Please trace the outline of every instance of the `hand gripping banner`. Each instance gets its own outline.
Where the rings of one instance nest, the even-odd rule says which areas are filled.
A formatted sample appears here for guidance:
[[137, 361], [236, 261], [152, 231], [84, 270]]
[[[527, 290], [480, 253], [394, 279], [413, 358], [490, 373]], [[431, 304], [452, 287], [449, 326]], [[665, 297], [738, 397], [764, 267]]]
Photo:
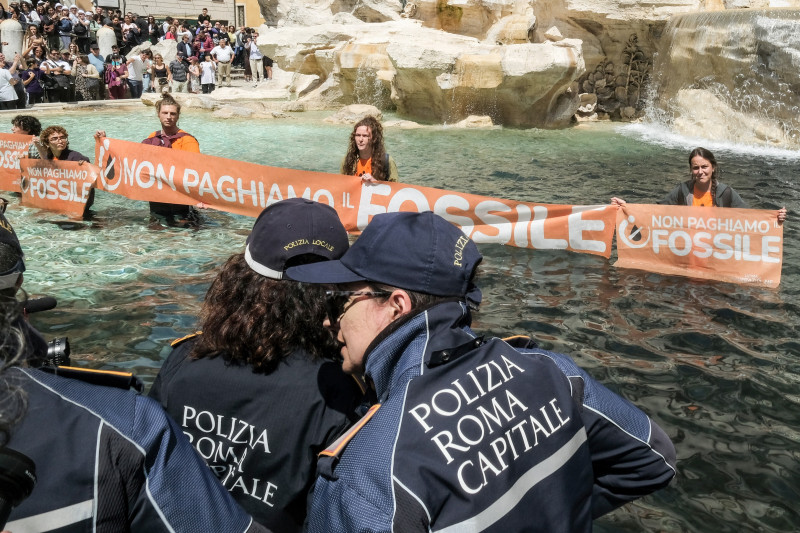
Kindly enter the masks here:
[[624, 208], [620, 208], [617, 215], [617, 267], [634, 268], [654, 272], [739, 283], [777, 287], [780, 283], [783, 249], [783, 227], [777, 223], [777, 211], [723, 208], [627, 204]]

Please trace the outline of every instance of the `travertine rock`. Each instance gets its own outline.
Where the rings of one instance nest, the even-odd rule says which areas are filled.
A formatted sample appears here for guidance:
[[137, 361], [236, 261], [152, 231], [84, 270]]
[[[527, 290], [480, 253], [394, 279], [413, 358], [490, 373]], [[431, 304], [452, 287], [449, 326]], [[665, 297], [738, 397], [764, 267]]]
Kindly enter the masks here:
[[335, 114], [324, 119], [324, 122], [332, 124], [353, 124], [365, 117], [370, 115], [375, 117], [376, 119], [381, 120], [382, 114], [378, 108], [370, 105], [355, 104], [344, 107]]
[[579, 42], [569, 38], [557, 43], [499, 45], [423, 27], [416, 21], [403, 21], [379, 24], [328, 24], [310, 27], [286, 27], [264, 31], [259, 40], [259, 47], [284, 70], [292, 70], [319, 77], [321, 85], [301, 98], [311, 109], [360, 102], [386, 108], [395, 107], [400, 115], [417, 120], [454, 123], [471, 114], [491, 115], [496, 123], [525, 126], [558, 127], [568, 123], [578, 106], [577, 91], [570, 90], [571, 83], [583, 72], [584, 65]]

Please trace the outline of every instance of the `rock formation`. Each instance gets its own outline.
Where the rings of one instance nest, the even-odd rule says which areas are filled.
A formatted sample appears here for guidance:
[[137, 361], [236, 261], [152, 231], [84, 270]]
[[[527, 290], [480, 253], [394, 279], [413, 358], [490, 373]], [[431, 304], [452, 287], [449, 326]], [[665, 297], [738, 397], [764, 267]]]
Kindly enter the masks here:
[[[667, 20], [673, 15], [699, 11], [770, 7], [770, 0], [653, 0], [634, 2], [619, 0], [310, 0], [301, 3], [284, 0], [259, 0], [267, 23], [260, 31], [259, 47], [284, 70], [315, 78], [297, 93], [299, 105], [306, 109], [338, 107], [355, 103], [372, 104], [383, 110], [396, 110], [400, 116], [421, 121], [455, 123], [471, 115], [486, 115], [496, 124], [518, 126], [561, 127], [569, 123], [581, 106], [583, 115], [630, 119], [642, 114], [644, 89], [651, 75], [654, 55]], [[800, 0], [772, 0], [784, 6], [800, 5]], [[581, 100], [581, 93], [590, 93], [595, 96]]]

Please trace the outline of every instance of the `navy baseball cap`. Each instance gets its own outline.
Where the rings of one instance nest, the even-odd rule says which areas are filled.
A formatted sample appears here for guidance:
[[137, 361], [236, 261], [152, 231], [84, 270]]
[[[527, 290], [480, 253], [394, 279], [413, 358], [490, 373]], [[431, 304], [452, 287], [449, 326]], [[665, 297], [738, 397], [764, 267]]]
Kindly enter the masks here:
[[327, 205], [301, 198], [292, 198], [275, 203], [264, 209], [257, 219], [247, 241], [245, 260], [255, 272], [272, 279], [283, 279], [287, 266], [301, 260], [299, 256], [311, 256], [302, 259], [308, 261], [325, 261], [339, 259], [347, 251], [349, 244], [347, 234], [335, 210]]
[[476, 268], [482, 259], [475, 243], [458, 228], [440, 216], [429, 211], [421, 213], [402, 212], [381, 214], [374, 217], [357, 240], [340, 260], [319, 264], [311, 264], [294, 267], [287, 270], [287, 277], [301, 282], [314, 283], [339, 284], [368, 281], [437, 296], [448, 296], [465, 298], [476, 304], [482, 300], [480, 290], [472, 284], [472, 279]]

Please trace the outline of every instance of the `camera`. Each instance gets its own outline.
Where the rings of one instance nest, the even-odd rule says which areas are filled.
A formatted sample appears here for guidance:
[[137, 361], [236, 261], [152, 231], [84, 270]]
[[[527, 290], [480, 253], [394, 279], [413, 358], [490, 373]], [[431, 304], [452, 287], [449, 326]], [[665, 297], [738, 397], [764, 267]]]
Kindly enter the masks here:
[[4, 528], [12, 509], [18, 505], [31, 494], [36, 483], [35, 464], [29, 457], [12, 449], [3, 447], [0, 451], [0, 531]]
[[47, 356], [44, 362], [44, 366], [70, 366], [70, 345], [67, 337], [62, 337], [60, 338], [56, 338], [48, 342], [48, 347]]

